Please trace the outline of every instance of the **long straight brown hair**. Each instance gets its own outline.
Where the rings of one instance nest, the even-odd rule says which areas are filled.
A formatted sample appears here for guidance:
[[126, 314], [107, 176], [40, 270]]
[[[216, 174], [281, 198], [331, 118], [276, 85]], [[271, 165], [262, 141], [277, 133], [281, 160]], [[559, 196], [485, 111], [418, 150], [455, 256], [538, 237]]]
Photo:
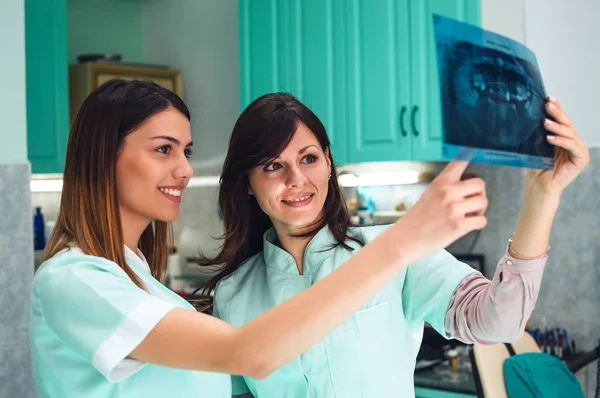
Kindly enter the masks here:
[[324, 205], [324, 216], [314, 224], [314, 228], [298, 236], [310, 237], [327, 224], [337, 242], [332, 248], [340, 245], [347, 249], [352, 250], [345, 242], [352, 240], [364, 245], [359, 239], [349, 236], [350, 216], [337, 177], [333, 156], [330, 150], [330, 142], [323, 124], [311, 110], [290, 94], [284, 93], [272, 93], [258, 98], [245, 109], [236, 122], [231, 137], [220, 180], [219, 202], [223, 215], [224, 227], [223, 244], [221, 250], [215, 258], [201, 257], [200, 266], [223, 265], [223, 270], [205, 284], [202, 294], [206, 295], [213, 291], [219, 281], [233, 272], [247, 259], [263, 250], [263, 235], [272, 225], [270, 219], [261, 209], [253, 196], [248, 195], [249, 180], [248, 175], [253, 168], [263, 165], [275, 159], [288, 145], [292, 139], [300, 122], [307, 126], [317, 139], [324, 153], [328, 153], [331, 164], [331, 178], [329, 179], [328, 192]]
[[[138, 287], [143, 288], [139, 279], [125, 261], [124, 246], [116, 180], [116, 162], [126, 137], [154, 115], [169, 108], [175, 108], [190, 120], [190, 114], [185, 104], [176, 94], [153, 83], [144, 81], [129, 81], [114, 79], [102, 85], [89, 95], [83, 103], [72, 125], [67, 146], [60, 211], [55, 227], [42, 256], [42, 261], [46, 261], [71, 244], [75, 244], [86, 254], [105, 258], [118, 264]], [[148, 261], [152, 275], [159, 280], [164, 278], [168, 246], [172, 239], [172, 229], [169, 223], [156, 220], [145, 229], [140, 237], [139, 248]]]

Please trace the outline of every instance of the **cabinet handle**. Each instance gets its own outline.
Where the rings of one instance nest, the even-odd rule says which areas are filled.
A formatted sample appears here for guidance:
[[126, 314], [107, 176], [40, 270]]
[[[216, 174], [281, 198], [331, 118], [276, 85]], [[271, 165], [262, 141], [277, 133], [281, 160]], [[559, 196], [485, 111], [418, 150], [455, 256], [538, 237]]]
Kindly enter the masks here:
[[407, 132], [404, 127], [404, 117], [407, 110], [407, 108], [406, 106], [402, 106], [400, 114], [400, 122], [401, 132], [402, 136], [406, 137], [407, 136]]
[[419, 135], [419, 131], [416, 128], [416, 124], [415, 117], [418, 111], [418, 106], [414, 106], [411, 113], [411, 127], [414, 135], [417, 136]]

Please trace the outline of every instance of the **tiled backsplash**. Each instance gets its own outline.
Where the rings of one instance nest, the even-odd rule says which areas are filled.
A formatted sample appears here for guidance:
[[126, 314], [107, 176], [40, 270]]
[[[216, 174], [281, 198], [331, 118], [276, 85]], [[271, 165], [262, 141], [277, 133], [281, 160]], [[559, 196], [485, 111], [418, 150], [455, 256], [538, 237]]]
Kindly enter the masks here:
[[13, 165], [0, 165], [0, 236], [0, 397], [36, 397], [31, 370], [31, 359], [28, 338], [29, 316], [29, 296], [33, 272], [32, 218], [29, 205], [31, 194], [29, 189], [30, 171], [30, 164], [17, 164]]

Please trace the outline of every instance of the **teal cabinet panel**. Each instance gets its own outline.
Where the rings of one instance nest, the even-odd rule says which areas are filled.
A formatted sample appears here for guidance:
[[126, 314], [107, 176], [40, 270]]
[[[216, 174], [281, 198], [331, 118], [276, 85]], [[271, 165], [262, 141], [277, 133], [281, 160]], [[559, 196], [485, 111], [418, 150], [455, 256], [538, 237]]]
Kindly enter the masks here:
[[334, 158], [338, 164], [379, 161], [441, 161], [441, 122], [438, 75], [431, 14], [437, 13], [475, 24], [480, 23], [480, 0], [383, 0], [375, 2], [364, 0], [240, 0], [240, 104], [242, 109], [257, 97], [268, 92], [285, 91], [292, 93], [313, 110], [323, 122], [331, 138]]
[[362, 0], [347, 0], [348, 31], [347, 35], [348, 103], [348, 160], [353, 163], [373, 161], [406, 160], [411, 158], [411, 150], [410, 137], [407, 132], [407, 118], [406, 110], [410, 103], [410, 25], [409, 0], [382, 0], [377, 2]]
[[342, 99], [346, 98], [344, 36], [344, 15], [337, 10], [343, 9], [344, 0], [310, 0], [288, 1], [262, 0], [241, 0], [239, 4], [240, 10], [240, 105], [242, 110], [257, 97], [267, 93], [282, 91], [293, 94], [313, 111], [323, 123], [330, 137], [334, 159], [338, 164], [345, 163], [347, 157], [345, 103]]
[[480, 0], [420, 0], [412, 2], [411, 15], [412, 28], [411, 33], [412, 52], [411, 65], [412, 87], [412, 104], [409, 117], [410, 121], [410, 132], [413, 137], [412, 144], [413, 148], [412, 159], [422, 161], [438, 161], [442, 159], [442, 126], [438, 72], [433, 31], [432, 14], [438, 14], [450, 17], [476, 25], [480, 25]]
[[289, 25], [291, 29], [289, 42], [290, 80], [289, 91], [312, 110], [324, 124], [331, 142], [331, 149], [336, 165], [347, 162], [346, 110], [345, 57], [344, 46], [345, 22], [343, 13], [337, 12], [344, 6], [345, 0], [300, 0], [291, 3]]
[[32, 168], [32, 173], [62, 173], [64, 168], [64, 159], [69, 130], [68, 68], [66, 0], [25, 0], [25, 30], [26, 76], [27, 134], [27, 143], [28, 155]]
[[240, 107], [242, 111], [256, 98], [267, 93], [285, 90], [287, 85], [284, 78], [285, 70], [285, 44], [286, 26], [283, 22], [286, 2], [272, 0], [239, 0], [239, 43], [240, 65]]

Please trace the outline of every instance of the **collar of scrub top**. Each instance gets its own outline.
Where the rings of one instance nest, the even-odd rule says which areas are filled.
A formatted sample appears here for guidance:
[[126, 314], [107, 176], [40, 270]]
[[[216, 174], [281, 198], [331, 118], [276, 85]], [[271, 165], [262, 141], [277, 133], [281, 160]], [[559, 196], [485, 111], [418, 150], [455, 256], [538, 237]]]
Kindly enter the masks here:
[[[159, 281], [152, 277], [149, 265], [143, 253], [137, 247], [135, 252], [125, 245], [124, 244], [125, 259], [128, 264], [137, 270], [141, 269], [146, 273], [148, 277], [141, 281], [149, 292], [156, 291], [160, 291], [162, 295], [169, 296], [173, 298], [177, 303], [181, 304], [188, 309], [195, 310], [193, 306], [178, 294], [167, 288]], [[155, 288], [151, 289], [149, 285], [151, 285]]]
[[146, 259], [142, 252], [137, 247], [135, 252], [128, 247], [129, 246], [124, 245], [124, 249], [125, 259], [127, 263], [134, 263], [145, 270], [149, 273], [152, 273]]
[[[325, 260], [333, 254], [332, 246], [337, 243], [328, 226], [325, 226], [311, 239], [306, 248], [304, 254], [303, 275], [307, 275], [318, 270]], [[291, 275], [299, 275], [297, 266], [293, 256], [276, 244], [278, 240], [275, 229], [272, 227], [266, 231], [263, 237], [263, 254], [265, 263], [267, 267], [275, 269], [283, 273]]]

